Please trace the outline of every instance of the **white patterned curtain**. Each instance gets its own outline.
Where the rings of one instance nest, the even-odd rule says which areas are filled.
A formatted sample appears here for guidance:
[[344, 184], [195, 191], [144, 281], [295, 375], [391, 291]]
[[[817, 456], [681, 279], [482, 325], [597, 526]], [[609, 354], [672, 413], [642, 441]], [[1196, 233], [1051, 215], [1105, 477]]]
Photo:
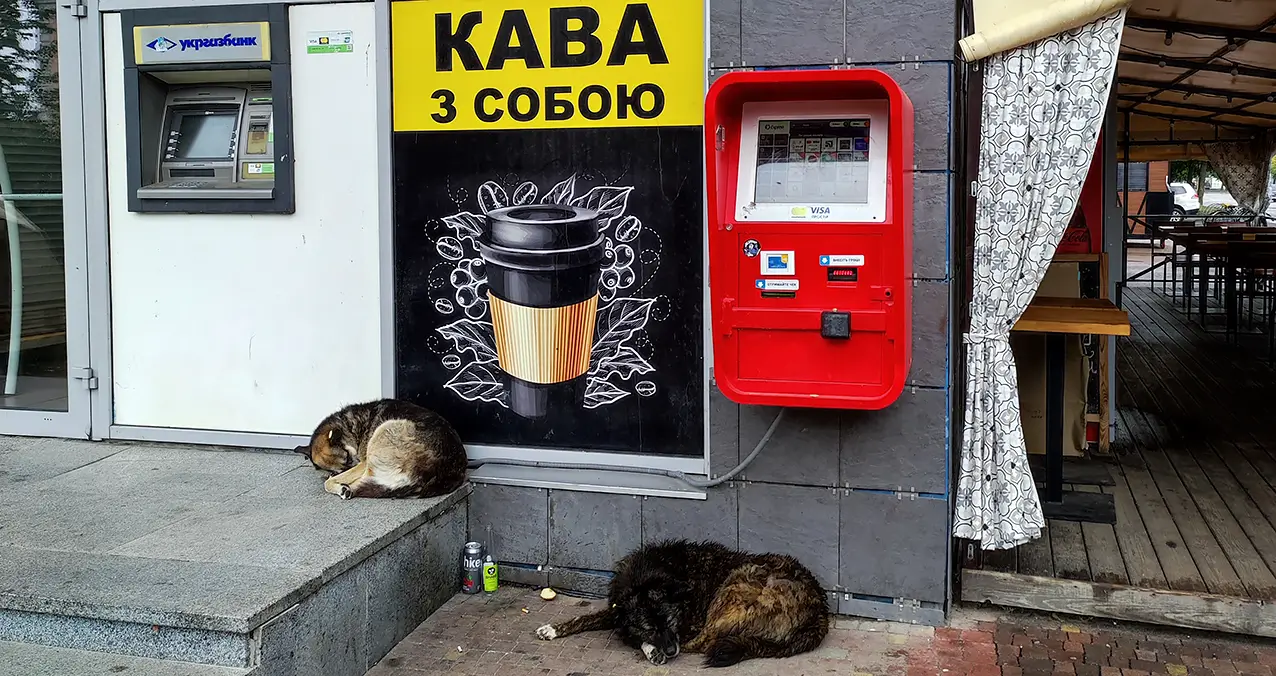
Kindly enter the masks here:
[[967, 379], [964, 429], [954, 528], [957, 537], [980, 541], [983, 549], [1008, 549], [1038, 537], [1045, 522], [1028, 464], [1020, 416], [1016, 368], [1009, 340], [1010, 331], [1034, 296], [1076, 206], [1093, 155], [1114, 74], [1125, 15], [1124, 9], [1089, 24], [991, 57], [983, 62], [982, 132], [977, 193], [970, 332], [965, 335]]
[[1203, 143], [1202, 147], [1207, 158], [1227, 190], [1237, 201], [1238, 206], [1244, 207], [1257, 214], [1265, 213], [1267, 206], [1267, 189], [1270, 173], [1270, 162], [1275, 149], [1274, 137], [1269, 133], [1250, 140]]

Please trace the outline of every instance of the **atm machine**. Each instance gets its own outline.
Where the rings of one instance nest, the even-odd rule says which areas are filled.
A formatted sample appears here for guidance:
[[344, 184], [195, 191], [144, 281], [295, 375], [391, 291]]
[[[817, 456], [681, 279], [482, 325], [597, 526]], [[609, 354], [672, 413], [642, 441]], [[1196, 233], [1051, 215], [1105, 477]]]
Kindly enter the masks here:
[[899, 85], [885, 73], [871, 69], [729, 72], [715, 81], [706, 98], [706, 143], [710, 287], [715, 381], [726, 397], [741, 404], [878, 410], [892, 404], [902, 393], [911, 362], [913, 107]]
[[135, 212], [230, 213], [294, 213], [287, 8], [283, 4], [122, 11], [125, 46], [125, 99], [131, 113], [127, 116], [129, 210]]
[[268, 85], [247, 86], [198, 86], [175, 88], [166, 97], [158, 143], [151, 139], [143, 146], [159, 153], [157, 182], [138, 187], [139, 199], [209, 199], [233, 196], [245, 199], [271, 199], [274, 190], [273, 95]]

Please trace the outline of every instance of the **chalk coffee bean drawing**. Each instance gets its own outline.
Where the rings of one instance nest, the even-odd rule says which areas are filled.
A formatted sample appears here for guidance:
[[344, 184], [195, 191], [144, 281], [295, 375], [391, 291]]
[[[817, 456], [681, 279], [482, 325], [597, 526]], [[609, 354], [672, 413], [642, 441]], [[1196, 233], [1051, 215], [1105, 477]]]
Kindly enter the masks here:
[[436, 244], [436, 251], [445, 259], [454, 261], [462, 259], [463, 254], [463, 250], [460, 242], [455, 237], [441, 237]]
[[[596, 305], [583, 394], [578, 404], [588, 410], [610, 405], [634, 394], [648, 398], [657, 391], [652, 380], [635, 381], [656, 371], [643, 353], [651, 346], [646, 334], [657, 298], [634, 295], [654, 273], [659, 259], [659, 237], [643, 238], [645, 231], [639, 218], [625, 213], [633, 187], [596, 185], [578, 195], [577, 175], [571, 175], [543, 193], [532, 181], [520, 182], [510, 193], [496, 181], [486, 181], [476, 190], [478, 212], [461, 211], [441, 219], [451, 233], [436, 240], [436, 251], [449, 265], [446, 285], [465, 316], [435, 330], [452, 344], [441, 360], [444, 366], [457, 372], [444, 386], [466, 401], [496, 404], [528, 417], [543, 415], [511, 404], [510, 383], [515, 380], [506, 368], [525, 368], [512, 357], [499, 351], [517, 349], [521, 358], [534, 351], [514, 341], [498, 341], [494, 331], [492, 304], [499, 301], [498, 323], [525, 322], [520, 328], [544, 331], [545, 322], [579, 321], [579, 312]], [[519, 206], [534, 207], [523, 215], [534, 230], [536, 220], [563, 217], [545, 237], [568, 237], [570, 228], [594, 241], [583, 247], [553, 249], [550, 253], [558, 259], [587, 249], [597, 252], [595, 236], [579, 231], [580, 208], [594, 212], [602, 250], [593, 260], [551, 264], [545, 269], [580, 271], [583, 263], [587, 280], [597, 278], [597, 294], [568, 307], [549, 306], [541, 310], [519, 306], [489, 295], [488, 267], [500, 261], [484, 261], [480, 241], [491, 251], [493, 235], [485, 215], [502, 210], [492, 218], [520, 215]], [[452, 314], [451, 299], [438, 298], [433, 305], [440, 314]], [[504, 256], [527, 254], [525, 247], [511, 247]], [[588, 335], [588, 330], [563, 331], [561, 325], [557, 334]], [[576, 209], [547, 209], [535, 205], [557, 205]], [[636, 271], [633, 263], [644, 261]]]

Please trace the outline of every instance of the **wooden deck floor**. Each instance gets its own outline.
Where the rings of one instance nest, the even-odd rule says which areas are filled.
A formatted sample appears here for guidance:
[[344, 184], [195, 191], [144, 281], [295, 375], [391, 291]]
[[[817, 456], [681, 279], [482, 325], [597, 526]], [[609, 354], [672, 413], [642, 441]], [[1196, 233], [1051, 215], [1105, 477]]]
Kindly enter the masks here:
[[1265, 337], [1251, 337], [1234, 346], [1185, 318], [1160, 291], [1145, 287], [1128, 289], [1124, 304], [1132, 319], [1132, 336], [1118, 341], [1118, 431], [1109, 468], [1115, 486], [1075, 486], [1079, 489], [1114, 493], [1117, 511], [1116, 526], [1050, 521], [1046, 536], [1013, 551], [987, 554], [963, 571], [962, 600], [1276, 637], [1276, 561], [1276, 369], [1267, 363]]

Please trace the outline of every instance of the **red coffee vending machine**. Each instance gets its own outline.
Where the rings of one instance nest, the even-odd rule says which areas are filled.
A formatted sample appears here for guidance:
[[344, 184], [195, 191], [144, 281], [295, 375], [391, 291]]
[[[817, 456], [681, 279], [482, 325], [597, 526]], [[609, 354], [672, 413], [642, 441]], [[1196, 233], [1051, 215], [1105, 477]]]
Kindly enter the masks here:
[[710, 88], [706, 102], [706, 145], [710, 287], [715, 380], [726, 397], [741, 404], [875, 410], [891, 405], [902, 392], [910, 366], [914, 107], [897, 83], [883, 71], [869, 69], [734, 72], [723, 75]]

